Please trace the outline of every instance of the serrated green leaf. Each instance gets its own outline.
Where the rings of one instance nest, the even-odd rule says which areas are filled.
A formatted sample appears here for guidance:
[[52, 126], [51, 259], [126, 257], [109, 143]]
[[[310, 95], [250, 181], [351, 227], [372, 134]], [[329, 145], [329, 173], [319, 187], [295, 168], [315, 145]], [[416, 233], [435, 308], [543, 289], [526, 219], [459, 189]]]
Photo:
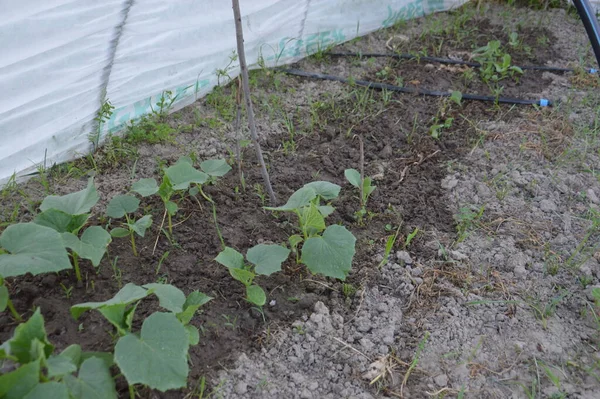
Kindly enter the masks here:
[[65, 382], [72, 398], [77, 399], [110, 399], [117, 398], [114, 379], [113, 379], [109, 369], [104, 360], [96, 357], [92, 357], [83, 361], [77, 377], [71, 375], [65, 376]]
[[74, 372], [77, 371], [77, 363], [75, 363], [71, 357], [61, 355], [55, 356], [51, 356], [46, 362], [48, 377], [52, 378], [55, 377], [61, 377]]
[[265, 209], [276, 211], [293, 211], [301, 208], [309, 204], [312, 200], [316, 198], [317, 194], [313, 188], [305, 186], [292, 194], [288, 200], [286, 204], [278, 207], [265, 207]]
[[176, 162], [175, 164], [186, 163], [193, 166], [194, 163], [191, 157], [187, 156], [181, 156]]
[[303, 187], [308, 187], [314, 189], [317, 195], [321, 196], [324, 199], [328, 201], [332, 200], [338, 197], [341, 188], [339, 185], [325, 181], [317, 181], [308, 183]]
[[23, 399], [69, 399], [69, 394], [66, 385], [60, 382], [52, 381], [36, 385]]
[[159, 188], [157, 182], [154, 178], [144, 178], [139, 180], [132, 185], [132, 191], [137, 193], [143, 197], [146, 197], [154, 194], [158, 192]]
[[135, 212], [139, 207], [140, 203], [139, 199], [131, 195], [118, 195], [113, 197], [107, 206], [106, 211], [106, 216], [113, 218], [122, 218], [127, 214]]
[[0, 275], [7, 277], [12, 277], [30, 273], [34, 275], [51, 272], [56, 272], [71, 268], [71, 264], [60, 234], [53, 229], [32, 223], [22, 223], [9, 226], [0, 236], [0, 246], [11, 254], [0, 254]]
[[228, 269], [229, 271], [231, 276], [238, 281], [242, 282], [243, 284], [247, 286], [251, 284], [255, 276], [256, 275], [252, 272], [247, 270], [234, 268], [230, 268]]
[[201, 163], [200, 167], [204, 172], [210, 176], [215, 177], [221, 177], [228, 173], [232, 169], [224, 159], [214, 159], [212, 160], [207, 160]]
[[48, 341], [44, 324], [44, 320], [38, 307], [29, 320], [16, 327], [13, 337], [9, 342], [10, 354], [16, 358], [20, 364], [24, 364], [38, 360], [38, 354], [36, 350], [31, 351], [36, 339], [42, 346], [42, 354], [46, 359], [53, 352], [54, 346]]
[[91, 226], [85, 230], [80, 239], [73, 234], [68, 232], [62, 234], [64, 245], [76, 253], [82, 258], [90, 260], [95, 267], [97, 267], [105, 253], [108, 246], [112, 239], [110, 234], [100, 226]]
[[198, 344], [200, 339], [199, 331], [198, 330], [195, 326], [191, 325], [185, 325], [185, 329], [188, 337], [188, 341], [190, 345], [194, 346]]
[[40, 368], [40, 361], [36, 361], [21, 366], [17, 370], [1, 375], [0, 376], [0, 398], [7, 399], [22, 399], [39, 384]]
[[40, 206], [40, 211], [45, 211], [52, 208], [59, 210], [70, 215], [79, 215], [89, 213], [91, 209], [100, 199], [94, 184], [93, 178], [89, 178], [87, 187], [83, 190], [62, 196], [49, 196], [45, 198]]
[[147, 290], [132, 283], [128, 283], [112, 298], [103, 302], [90, 302], [78, 304], [71, 307], [71, 314], [76, 320], [86, 311], [106, 307], [111, 307], [115, 306], [120, 307], [122, 306], [124, 311], [125, 306], [144, 298], [151, 293]]
[[131, 226], [130, 224], [131, 229], [138, 235], [143, 238], [145, 235], [146, 230], [152, 225], [152, 216], [150, 215], [146, 215], [134, 222]]
[[129, 236], [129, 230], [121, 227], [116, 227], [118, 228], [115, 228], [110, 231], [110, 235], [115, 238], [120, 238]]
[[300, 213], [301, 217], [301, 224], [309, 236], [322, 232], [326, 227], [325, 221], [323, 216], [315, 204], [312, 203], [308, 206], [303, 208]]
[[114, 360], [113, 355], [112, 353], [102, 352], [82, 352], [81, 356], [81, 360], [82, 362], [88, 359], [93, 358], [97, 358], [102, 360], [107, 368], [110, 369], [114, 364]]
[[357, 170], [353, 169], [346, 169], [344, 173], [346, 178], [351, 185], [357, 188], [360, 188], [361, 184], [361, 179], [360, 174]]
[[1, 284], [0, 289], [0, 312], [3, 312], [7, 307], [8, 306], [9, 294], [7, 287]]
[[327, 217], [332, 213], [334, 212], [335, 208], [329, 205], [322, 205], [324, 206], [319, 206], [317, 207], [319, 211], [322, 215], [323, 217]]
[[329, 277], [334, 277], [344, 281], [351, 268], [352, 261], [355, 251], [355, 245], [356, 239], [345, 227], [337, 225], [332, 225], [327, 228], [321, 237], [310, 237], [304, 244], [302, 250], [302, 257], [301, 261], [314, 273], [322, 274]]
[[219, 253], [215, 260], [219, 263], [229, 268], [242, 269], [244, 266], [244, 260], [243, 255], [234, 249], [229, 247], [225, 247], [225, 249]]
[[55, 209], [49, 209], [35, 216], [34, 223], [43, 226], [51, 228], [60, 233], [68, 232], [77, 233], [85, 224], [89, 218], [89, 214], [75, 215], [70, 215], [62, 211]]
[[246, 292], [247, 300], [253, 304], [262, 307], [266, 302], [266, 295], [264, 291], [260, 286], [256, 285], [250, 285], [246, 287]]
[[143, 286], [143, 287], [153, 291], [153, 294], [159, 298], [159, 305], [164, 308], [174, 313], [178, 313], [182, 311], [186, 298], [183, 292], [175, 286], [168, 284], [151, 283]]
[[178, 209], [178, 205], [175, 202], [169, 201], [165, 204], [165, 207], [168, 213], [172, 216], [173, 216], [177, 213]]
[[185, 325], [189, 323], [197, 311], [200, 307], [208, 302], [213, 299], [213, 298], [203, 293], [198, 291], [194, 291], [188, 295], [185, 302], [183, 307], [183, 311], [177, 314], [178, 319]]
[[172, 389], [182, 388], [187, 385], [188, 368], [187, 355], [189, 344], [188, 334], [183, 326], [172, 313], [164, 313], [156, 312], [149, 316], [142, 325], [140, 336], [129, 334], [120, 338], [115, 347], [115, 362], [118, 366], [130, 385], [139, 383], [162, 392]]
[[186, 162], [182, 162], [165, 169], [165, 175], [168, 176], [174, 190], [185, 190], [189, 188], [190, 184], [204, 184], [208, 179], [208, 175], [196, 169], [190, 164]]
[[246, 256], [248, 261], [255, 265], [255, 274], [268, 275], [281, 270], [281, 264], [289, 257], [290, 250], [282, 246], [274, 244], [259, 244], [249, 249]]
[[80, 366], [82, 357], [82, 353], [80, 345], [76, 344], [72, 344], [66, 348], [61, 352], [59, 356], [63, 356], [69, 359], [78, 367]]
[[291, 235], [288, 240], [290, 244], [290, 247], [295, 251], [298, 245], [303, 241], [303, 237], [299, 235]]

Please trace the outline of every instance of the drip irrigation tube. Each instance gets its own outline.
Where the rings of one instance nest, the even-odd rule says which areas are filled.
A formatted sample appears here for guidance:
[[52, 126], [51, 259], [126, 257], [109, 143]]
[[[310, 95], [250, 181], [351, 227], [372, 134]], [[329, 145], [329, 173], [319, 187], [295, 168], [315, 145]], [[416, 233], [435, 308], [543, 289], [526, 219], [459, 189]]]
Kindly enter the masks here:
[[[449, 97], [451, 93], [443, 91], [428, 90], [409, 87], [403, 87], [382, 83], [359, 80], [351, 80], [338, 76], [314, 73], [304, 71], [295, 69], [282, 69], [281, 71], [290, 75], [300, 76], [310, 78], [348, 83], [352, 82], [353, 84], [373, 89], [384, 90], [428, 96]], [[488, 101], [509, 104], [528, 105], [549, 106], [553, 105], [552, 101], [546, 99], [532, 100], [478, 95], [462, 93], [462, 99], [467, 100]]]
[[[464, 65], [476, 68], [482, 67], [480, 63], [475, 62], [436, 57], [424, 56], [420, 56], [404, 53], [400, 54], [384, 53], [327, 53], [325, 54], [334, 57], [353, 57], [382, 58], [386, 57], [400, 59], [405, 59], [410, 60], [415, 59], [438, 63], [457, 65]], [[532, 70], [554, 72], [575, 72], [575, 69], [570, 68], [566, 68], [546, 66], [518, 66], [523, 70]], [[586, 71], [594, 74], [599, 70], [591, 68]]]
[[600, 67], [600, 26], [593, 10], [588, 0], [572, 0], [584, 25], [596, 57], [596, 59]]

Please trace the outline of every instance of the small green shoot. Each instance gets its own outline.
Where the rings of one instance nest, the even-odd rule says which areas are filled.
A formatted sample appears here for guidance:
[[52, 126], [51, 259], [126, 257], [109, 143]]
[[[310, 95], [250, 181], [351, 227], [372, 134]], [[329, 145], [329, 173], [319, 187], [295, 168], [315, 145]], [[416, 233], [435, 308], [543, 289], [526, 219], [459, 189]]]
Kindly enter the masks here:
[[366, 206], [369, 196], [373, 193], [376, 188], [376, 186], [372, 184], [372, 178], [363, 176], [362, 177], [361, 173], [354, 169], [346, 169], [344, 174], [348, 182], [353, 186], [359, 189], [360, 195], [360, 210], [355, 213], [359, 224], [363, 225], [363, 219], [367, 212]]
[[125, 217], [125, 223], [122, 223], [121, 227], [116, 227], [110, 231], [111, 237], [124, 237], [129, 236], [134, 256], [138, 256], [135, 239], [136, 234], [141, 237], [144, 237], [147, 229], [152, 225], [152, 215], [145, 215], [137, 220], [129, 214], [135, 213], [139, 209], [140, 201], [135, 197], [131, 195], [117, 195], [107, 204], [106, 215], [111, 218], [116, 219]]

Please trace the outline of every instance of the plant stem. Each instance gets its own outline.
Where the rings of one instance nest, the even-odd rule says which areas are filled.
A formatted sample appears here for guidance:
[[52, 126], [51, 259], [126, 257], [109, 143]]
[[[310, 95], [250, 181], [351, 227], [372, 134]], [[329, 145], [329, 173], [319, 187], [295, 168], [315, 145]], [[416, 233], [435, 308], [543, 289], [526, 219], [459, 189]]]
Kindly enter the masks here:
[[214, 201], [206, 194], [204, 192], [201, 185], [198, 185], [199, 191], [202, 196], [211, 204], [212, 208], [213, 219], [218, 236], [222, 245], [222, 246], [224, 250], [226, 246], [221, 232], [218, 223], [216, 209], [216, 205]]
[[137, 248], [136, 250], [135, 236], [133, 231], [130, 231], [130, 237], [132, 248], [133, 255], [137, 257], [138, 255]]
[[9, 299], [7, 299], [7, 306], [9, 309], [15, 320], [19, 322], [22, 322], [23, 320], [19, 313], [16, 310], [11, 300]]
[[129, 389], [129, 393], [130, 399], [135, 399], [136, 395], [135, 396], [135, 391], [133, 385], [129, 385], [128, 387]]
[[170, 213], [170, 212], [167, 211], [168, 221], [168, 227], [169, 233], [172, 237], [172, 217]]
[[251, 136], [261, 168], [261, 173], [273, 207], [277, 205], [276, 197], [272, 188], [269, 175], [265, 164], [261, 148], [258, 139], [249, 85], [249, 78], [245, 55], [243, 33], [241, 19], [241, 14], [239, 4], [239, 0], [232, 0], [232, 6], [234, 14], [238, 54], [242, 79], [242, 83], [247, 111], [248, 120]]
[[78, 255], [76, 252], [72, 252], [72, 256], [74, 268], [75, 269], [76, 277], [78, 282], [82, 282], [82, 279], [80, 271], [78, 259]]

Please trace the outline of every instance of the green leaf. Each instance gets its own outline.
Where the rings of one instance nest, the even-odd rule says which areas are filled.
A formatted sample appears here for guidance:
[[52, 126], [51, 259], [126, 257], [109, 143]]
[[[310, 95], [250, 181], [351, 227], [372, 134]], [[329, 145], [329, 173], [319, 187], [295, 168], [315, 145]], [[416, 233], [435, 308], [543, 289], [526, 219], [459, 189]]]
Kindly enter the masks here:
[[145, 288], [152, 290], [153, 294], [159, 298], [159, 305], [164, 308], [174, 313], [178, 313], [182, 311], [186, 298], [183, 292], [179, 289], [173, 285], [167, 284], [150, 283], [143, 286]]
[[131, 195], [118, 195], [113, 197], [107, 206], [106, 211], [106, 215], [112, 218], [122, 218], [127, 214], [135, 212], [139, 207], [140, 203], [139, 199]]
[[0, 275], [7, 277], [12, 277], [30, 273], [34, 275], [51, 272], [56, 272], [71, 268], [71, 264], [60, 234], [52, 229], [32, 223], [23, 223], [9, 226], [0, 236], [0, 246], [11, 254], [0, 254]]
[[262, 307], [266, 302], [266, 295], [264, 291], [260, 286], [256, 285], [251, 285], [246, 287], [246, 294], [248, 301], [260, 307]]
[[360, 174], [357, 170], [353, 169], [346, 169], [344, 173], [346, 178], [351, 185], [357, 188], [360, 188], [361, 184], [361, 179]]
[[87, 221], [89, 217], [89, 214], [75, 215], [70, 215], [62, 211], [55, 209], [49, 209], [35, 216], [34, 223], [39, 225], [51, 228], [60, 233], [69, 232], [75, 233], [79, 231]]
[[176, 214], [178, 210], [178, 206], [175, 202], [169, 201], [165, 204], [165, 207], [168, 213], [172, 216]]
[[304, 244], [302, 250], [302, 262], [314, 273], [322, 274], [329, 277], [333, 277], [344, 280], [351, 269], [352, 261], [355, 251], [355, 246], [356, 238], [345, 227], [337, 225], [332, 225], [327, 228], [321, 237], [310, 237]]
[[42, 383], [35, 386], [23, 399], [69, 399], [69, 394], [66, 385], [62, 383], [54, 381]]
[[324, 230], [326, 227], [325, 221], [323, 216], [315, 204], [311, 203], [308, 207], [304, 207], [300, 212], [301, 218], [301, 225], [304, 231], [310, 236], [317, 234]]
[[177, 161], [175, 164], [184, 163], [186, 163], [193, 166], [194, 163], [191, 157], [187, 156], [181, 156]]
[[40, 368], [40, 361], [36, 361], [21, 366], [17, 370], [1, 375], [0, 376], [0, 398], [7, 399], [22, 399], [39, 384]]
[[112, 353], [102, 352], [82, 352], [81, 356], [81, 360], [84, 361], [91, 358], [96, 358], [101, 359], [107, 368], [113, 367], [114, 363], [113, 355]]
[[73, 234], [68, 232], [62, 234], [65, 246], [75, 252], [82, 258], [90, 260], [95, 267], [97, 267], [106, 252], [108, 246], [112, 239], [110, 234], [100, 226], [91, 226], [85, 230], [80, 239]]
[[238, 281], [242, 282], [243, 284], [247, 286], [251, 284], [255, 276], [256, 275], [252, 272], [247, 270], [234, 268], [229, 268], [230, 275], [235, 279]]
[[246, 256], [247, 256], [248, 261], [255, 265], [255, 274], [268, 275], [281, 270], [281, 264], [289, 257], [290, 250], [282, 246], [274, 244], [259, 244], [249, 249]]
[[157, 182], [154, 178], [144, 178], [139, 180], [132, 185], [132, 191], [137, 193], [143, 197], [146, 197], [154, 194], [158, 192], [159, 188]]
[[298, 245], [303, 241], [303, 237], [299, 235], [291, 235], [288, 240], [290, 244], [290, 247], [295, 251]]
[[183, 307], [184, 309], [183, 311], [177, 314], [178, 319], [185, 325], [189, 323], [197, 311], [200, 307], [208, 302], [213, 299], [213, 298], [203, 293], [198, 291], [194, 291], [188, 295], [185, 302]]
[[330, 214], [334, 212], [335, 208], [329, 205], [325, 205], [321, 206], [317, 206], [318, 209], [324, 218], [325, 217], [329, 216]]
[[13, 338], [9, 342], [10, 352], [11, 356], [15, 356], [20, 364], [24, 364], [38, 360], [38, 355], [35, 350], [31, 349], [36, 340], [42, 344], [43, 355], [46, 359], [53, 352], [54, 346], [48, 341], [44, 325], [44, 320], [38, 307], [28, 321], [16, 327]]
[[165, 175], [169, 178], [174, 190], [184, 190], [189, 188], [190, 184], [194, 183], [199, 184], [204, 184], [208, 179], [208, 175], [203, 172], [199, 171], [187, 162], [182, 162], [165, 169]]
[[40, 211], [45, 211], [52, 208], [56, 209], [71, 215], [79, 215], [89, 213], [91, 209], [100, 199], [94, 184], [93, 178], [88, 179], [88, 186], [83, 190], [62, 196], [49, 196], [45, 198], [40, 206]]
[[314, 189], [317, 195], [321, 196], [324, 200], [332, 200], [338, 197], [341, 188], [339, 185], [325, 181], [317, 181], [308, 183], [303, 187], [308, 187]]
[[133, 224], [129, 225], [132, 230], [138, 235], [143, 238], [145, 235], [146, 230], [152, 225], [152, 216], [150, 215], [146, 215], [136, 221]]
[[92, 357], [85, 360], [82, 364], [77, 377], [71, 375], [65, 376], [65, 382], [73, 399], [110, 399], [117, 398], [114, 380], [106, 363], [101, 359], [96, 357]]
[[244, 260], [243, 255], [234, 249], [229, 247], [225, 247], [225, 249], [219, 253], [215, 260], [219, 263], [229, 268], [243, 269], [244, 265]]
[[7, 287], [1, 284], [0, 289], [0, 312], [3, 312], [7, 307], [8, 306], [9, 294]]
[[118, 366], [130, 385], [139, 383], [162, 392], [172, 389], [182, 388], [187, 385], [188, 368], [187, 355], [189, 344], [188, 335], [184, 327], [172, 313], [164, 313], [156, 312], [149, 316], [144, 322], [141, 329], [140, 337], [130, 334], [120, 338], [115, 347], [115, 362]]
[[195, 326], [191, 325], [185, 325], [185, 329], [188, 337], [188, 341], [190, 345], [196, 345], [199, 343], [200, 337], [198, 329]]
[[112, 298], [103, 302], [90, 302], [78, 304], [71, 307], [71, 314], [76, 320], [86, 311], [93, 309], [116, 307], [118, 308], [122, 307], [124, 312], [126, 306], [143, 298], [150, 294], [147, 290], [132, 283], [128, 283]]
[[231, 168], [224, 159], [214, 159], [212, 160], [206, 160], [200, 164], [200, 168], [207, 174], [213, 177], [221, 177], [228, 173], [231, 169]]
[[78, 368], [81, 363], [82, 353], [80, 345], [76, 344], [72, 344], [63, 350], [59, 356], [63, 356], [69, 359], [70, 359]]
[[73, 361], [71, 357], [61, 355], [56, 356], [52, 356], [47, 360], [46, 365], [48, 372], [48, 377], [52, 378], [55, 377], [61, 377], [65, 375], [71, 374], [77, 370], [77, 363]]
[[265, 209], [276, 211], [293, 211], [301, 208], [309, 204], [317, 195], [315, 189], [305, 186], [292, 194], [285, 205], [277, 207], [265, 207]]
[[110, 231], [110, 235], [115, 238], [120, 238], [129, 236], [129, 230], [121, 227], [116, 227], [118, 228], [115, 228]]

